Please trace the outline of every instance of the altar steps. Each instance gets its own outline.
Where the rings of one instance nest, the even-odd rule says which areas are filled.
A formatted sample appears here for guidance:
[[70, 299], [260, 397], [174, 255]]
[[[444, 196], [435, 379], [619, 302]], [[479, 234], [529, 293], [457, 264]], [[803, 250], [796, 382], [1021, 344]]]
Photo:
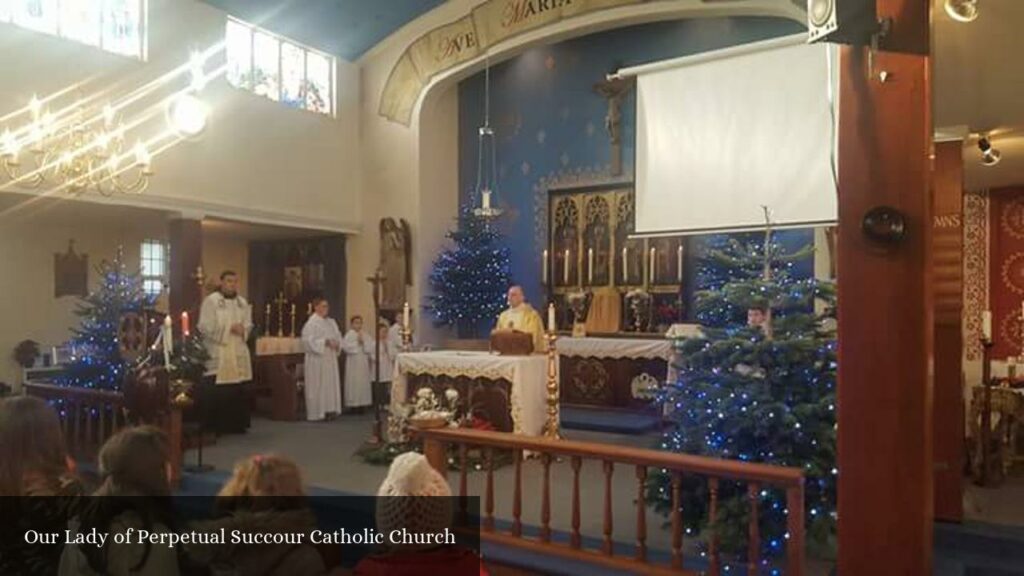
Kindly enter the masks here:
[[562, 406], [560, 412], [561, 425], [563, 429], [581, 430], [634, 436], [644, 434], [658, 430], [661, 424], [660, 419], [656, 414], [632, 412], [617, 410], [606, 410], [598, 408], [588, 408], [568, 406]]

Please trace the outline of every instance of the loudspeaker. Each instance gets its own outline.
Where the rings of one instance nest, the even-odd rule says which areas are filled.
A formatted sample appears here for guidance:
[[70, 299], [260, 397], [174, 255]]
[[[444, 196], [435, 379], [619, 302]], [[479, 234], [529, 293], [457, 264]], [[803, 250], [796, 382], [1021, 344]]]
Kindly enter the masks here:
[[876, 0], [807, 0], [809, 43], [822, 42], [862, 45], [870, 44], [872, 35], [878, 30], [876, 7]]

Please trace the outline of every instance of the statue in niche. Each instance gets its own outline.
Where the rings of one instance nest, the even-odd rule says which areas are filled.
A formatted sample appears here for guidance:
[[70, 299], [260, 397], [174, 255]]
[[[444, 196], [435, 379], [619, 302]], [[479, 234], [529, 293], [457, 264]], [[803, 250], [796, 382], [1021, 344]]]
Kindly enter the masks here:
[[635, 85], [635, 77], [627, 78], [609, 78], [593, 85], [594, 91], [606, 99], [608, 104], [608, 109], [605, 119], [605, 127], [610, 139], [611, 149], [611, 176], [617, 176], [622, 174], [621, 122], [622, 118], [621, 106], [626, 97]]
[[409, 224], [403, 219], [396, 220], [389, 217], [381, 219], [379, 226], [381, 249], [379, 269], [383, 271], [384, 278], [382, 286], [380, 309], [386, 311], [401, 311], [406, 300], [406, 287], [411, 285], [411, 236]]

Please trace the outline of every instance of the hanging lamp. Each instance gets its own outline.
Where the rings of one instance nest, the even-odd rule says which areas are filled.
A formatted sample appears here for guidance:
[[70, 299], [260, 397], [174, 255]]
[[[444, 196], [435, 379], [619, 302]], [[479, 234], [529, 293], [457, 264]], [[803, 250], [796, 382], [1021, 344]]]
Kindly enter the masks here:
[[[484, 123], [478, 130], [478, 162], [476, 184], [473, 198], [479, 198], [480, 205], [472, 211], [474, 215], [489, 221], [502, 215], [503, 210], [494, 206], [496, 200], [497, 182], [496, 143], [495, 135], [490, 123], [490, 73], [489, 58], [485, 62], [485, 112]], [[490, 161], [488, 166], [487, 161], [488, 151]]]

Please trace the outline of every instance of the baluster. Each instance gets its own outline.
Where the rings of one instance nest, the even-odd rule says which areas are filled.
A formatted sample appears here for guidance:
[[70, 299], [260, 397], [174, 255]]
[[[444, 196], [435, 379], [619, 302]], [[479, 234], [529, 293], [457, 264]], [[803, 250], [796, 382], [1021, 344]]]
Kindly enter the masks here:
[[804, 572], [804, 482], [802, 477], [797, 485], [787, 489], [787, 532], [789, 537], [787, 543], [787, 560], [786, 569], [787, 576], [803, 576]]
[[549, 543], [551, 534], [550, 523], [551, 510], [550, 509], [550, 467], [552, 458], [549, 453], [542, 453], [543, 475], [543, 486], [541, 516], [541, 541], [545, 543]]
[[581, 545], [580, 524], [580, 478], [581, 458], [577, 456], [573, 456], [571, 462], [573, 473], [572, 517], [571, 547], [575, 549], [579, 549]]
[[677, 569], [682, 568], [683, 563], [682, 540], [683, 525], [681, 494], [681, 474], [673, 471], [671, 485], [672, 483], [672, 513], [671, 517], [672, 527], [671, 547], [672, 553], [672, 567]]
[[517, 537], [521, 537], [522, 531], [521, 515], [522, 507], [522, 450], [518, 449], [513, 449], [514, 467], [514, 473], [513, 516], [512, 534]]
[[757, 483], [752, 482], [748, 486], [749, 515], [748, 534], [748, 574], [756, 574], [758, 569], [760, 549], [759, 518], [759, 493], [760, 489]]
[[637, 465], [636, 469], [637, 487], [637, 513], [636, 546], [635, 557], [638, 561], [646, 563], [647, 558], [646, 533], [646, 522], [645, 485], [647, 474], [647, 468], [643, 465]]
[[79, 412], [77, 402], [72, 401], [67, 403], [68, 416], [70, 420], [69, 425], [70, 442], [72, 452], [77, 454], [80, 453], [79, 448], [79, 424], [78, 420]]
[[720, 572], [718, 543], [719, 545], [719, 533], [717, 525], [718, 498], [719, 486], [719, 482], [717, 478], [709, 478], [708, 482], [710, 494], [709, 521], [709, 526], [711, 533], [709, 544], [709, 552], [710, 572], [711, 576], [719, 576]]
[[65, 401], [61, 403], [63, 411], [63, 417], [60, 418], [61, 429], [65, 439], [65, 442], [70, 446], [69, 420], [70, 416], [69, 408], [68, 403]]
[[102, 445], [108, 437], [107, 434], [107, 419], [106, 417], [108, 406], [104, 404], [100, 407], [99, 414], [99, 445], [102, 446]]
[[[85, 443], [86, 449], [91, 451], [94, 446], [94, 429], [92, 414], [91, 413], [94, 405], [90, 403], [84, 406], [85, 428]], [[98, 445], [96, 445], [98, 449]]]
[[493, 456], [493, 448], [489, 446], [486, 450], [486, 464], [487, 468], [486, 479], [485, 504], [485, 513], [484, 530], [490, 532], [494, 531], [494, 507]]
[[468, 520], [468, 515], [467, 508], [468, 504], [467, 487], [468, 466], [467, 461], [467, 444], [459, 444], [460, 471], [459, 494], [459, 502], [461, 517], [461, 522], [464, 526]]
[[603, 532], [604, 530], [604, 539], [602, 547], [603, 554], [610, 556], [613, 555], [613, 549], [612, 532], [613, 528], [612, 505], [612, 477], [614, 466], [613, 462], [609, 461], [604, 461], [603, 465], [605, 477], [604, 521]]

